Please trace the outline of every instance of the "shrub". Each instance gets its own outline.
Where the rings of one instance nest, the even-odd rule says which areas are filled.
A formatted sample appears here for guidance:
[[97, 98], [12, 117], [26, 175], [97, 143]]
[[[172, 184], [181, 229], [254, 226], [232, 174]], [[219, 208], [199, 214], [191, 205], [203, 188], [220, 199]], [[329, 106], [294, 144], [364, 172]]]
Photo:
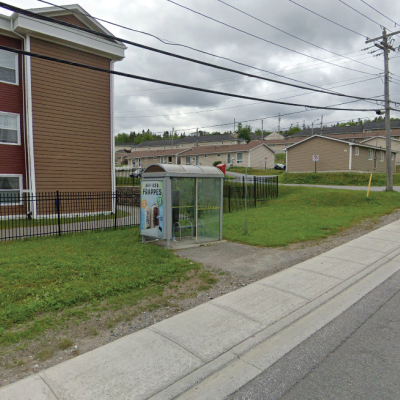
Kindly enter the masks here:
[[215, 161], [213, 164], [214, 168], [215, 167], [218, 165], [224, 163], [221, 161]]

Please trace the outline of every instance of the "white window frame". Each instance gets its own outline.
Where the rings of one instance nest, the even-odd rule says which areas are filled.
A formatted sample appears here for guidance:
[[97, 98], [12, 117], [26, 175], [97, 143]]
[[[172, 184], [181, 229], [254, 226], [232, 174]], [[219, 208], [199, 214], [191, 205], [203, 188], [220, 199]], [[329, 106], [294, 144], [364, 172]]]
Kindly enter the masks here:
[[380, 162], [384, 162], [384, 152], [382, 151], [380, 151]]
[[[23, 178], [21, 174], [0, 174], [0, 178], [5, 177], [18, 177], [19, 179], [19, 195], [20, 201], [22, 197], [23, 187], [23, 182], [22, 178]], [[1, 206], [16, 205], [22, 205], [23, 203], [21, 200], [19, 203], [14, 202], [12, 203], [5, 203], [1, 202], [0, 204]], [[1, 192], [1, 188], [0, 190]]]
[[186, 165], [190, 165], [191, 163], [191, 157], [190, 156], [186, 156], [185, 159]]
[[[236, 153], [236, 163], [238, 164], [242, 164], [243, 162], [243, 154], [241, 151], [240, 153]], [[241, 155], [241, 160], [239, 160], [239, 155]]]
[[17, 116], [17, 136], [18, 142], [16, 143], [0, 142], [0, 145], [9, 145], [20, 146], [21, 144], [21, 138], [20, 119], [20, 114], [15, 113], [5, 112], [0, 111], [0, 114], [4, 115], [8, 115]]
[[[172, 164], [173, 162], [173, 156], [167, 156], [167, 162], [168, 164]], [[171, 158], [171, 162], [170, 160]]]
[[208, 155], [204, 155], [204, 158], [208, 158]]
[[[16, 78], [16, 82], [9, 82], [1, 80], [0, 81], [1, 82], [7, 84], [18, 86], [19, 86], [19, 67], [18, 54], [13, 54], [14, 56], [15, 64]], [[9, 53], [8, 51], [0, 50], [0, 52]]]
[[355, 146], [355, 156], [359, 156], [359, 147], [357, 146]]
[[373, 160], [373, 150], [371, 149], [369, 149], [368, 158], [368, 160]]

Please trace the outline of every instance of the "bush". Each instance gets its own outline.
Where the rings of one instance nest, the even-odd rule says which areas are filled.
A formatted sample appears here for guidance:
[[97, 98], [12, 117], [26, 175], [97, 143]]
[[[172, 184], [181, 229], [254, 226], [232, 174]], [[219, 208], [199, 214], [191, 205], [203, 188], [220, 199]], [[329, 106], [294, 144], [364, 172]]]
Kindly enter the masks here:
[[221, 161], [215, 161], [213, 164], [214, 168], [215, 167], [218, 165], [224, 163]]

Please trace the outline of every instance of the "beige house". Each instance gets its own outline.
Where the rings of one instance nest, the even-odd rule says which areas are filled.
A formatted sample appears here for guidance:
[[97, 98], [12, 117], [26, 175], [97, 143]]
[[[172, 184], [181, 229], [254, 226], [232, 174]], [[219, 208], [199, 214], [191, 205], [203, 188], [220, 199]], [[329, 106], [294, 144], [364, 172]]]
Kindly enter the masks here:
[[195, 147], [190, 150], [180, 154], [181, 164], [188, 165], [197, 165], [212, 166], [214, 162], [219, 161], [230, 166], [242, 166], [261, 169], [264, 168], [270, 169], [274, 167], [275, 153], [266, 144], [259, 141], [251, 141], [250, 143], [246, 144], [222, 146], [209, 146]]
[[[368, 139], [361, 142], [362, 144], [372, 146], [379, 149], [385, 149], [386, 147], [386, 137], [382, 136], [376, 136], [378, 137]], [[400, 152], [400, 140], [391, 138], [391, 147], [392, 151]], [[397, 159], [396, 157], [396, 165], [400, 165], [400, 157]]]
[[[317, 172], [385, 172], [386, 166], [386, 150], [373, 147], [368, 145], [350, 142], [345, 141], [324, 136], [314, 135], [303, 140], [288, 147], [286, 151], [287, 156], [286, 167], [286, 172], [314, 172], [316, 167]], [[395, 168], [396, 158], [396, 152], [392, 151], [391, 157], [393, 168]], [[319, 160], [315, 162], [315, 157]]]
[[128, 154], [126, 158], [128, 161], [128, 167], [135, 168], [144, 168], [152, 164], [158, 164], [156, 163], [165, 164], [178, 164], [180, 159], [179, 155], [191, 149], [171, 149], [169, 150], [150, 150], [136, 151]]

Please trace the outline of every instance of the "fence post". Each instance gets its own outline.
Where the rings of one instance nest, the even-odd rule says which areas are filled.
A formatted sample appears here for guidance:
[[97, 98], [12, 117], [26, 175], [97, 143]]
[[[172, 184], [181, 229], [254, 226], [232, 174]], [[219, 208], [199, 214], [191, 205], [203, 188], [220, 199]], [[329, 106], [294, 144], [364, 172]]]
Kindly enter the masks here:
[[255, 175], [253, 178], [253, 183], [254, 189], [253, 187], [254, 195], [254, 200], [255, 206], [256, 208], [257, 194], [257, 178]]
[[276, 176], [276, 196], [277, 198], [279, 194], [278, 191], [278, 176]]
[[242, 189], [243, 199], [245, 196], [245, 176], [242, 176]]
[[56, 208], [58, 216], [58, 233], [60, 237], [61, 235], [61, 230], [60, 213], [60, 199], [59, 192], [57, 189], [56, 196]]
[[231, 211], [231, 187], [232, 186], [228, 185], [228, 198], [229, 214]]
[[[118, 197], [118, 193], [116, 190], [115, 195], [115, 199], [114, 216], [114, 229], [117, 229], [117, 205]], [[113, 197], [113, 193], [111, 192], [112, 197]]]

